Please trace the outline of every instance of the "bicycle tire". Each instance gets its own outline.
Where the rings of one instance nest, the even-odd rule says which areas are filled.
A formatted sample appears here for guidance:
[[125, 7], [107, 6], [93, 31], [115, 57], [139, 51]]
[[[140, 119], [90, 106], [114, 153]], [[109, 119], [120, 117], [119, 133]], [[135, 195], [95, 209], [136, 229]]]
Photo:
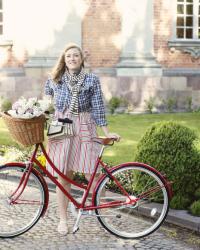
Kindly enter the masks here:
[[15, 191], [19, 184], [19, 182], [25, 170], [25, 166], [11, 165], [0, 166], [0, 226], [0, 238], [12, 238], [20, 235], [26, 232], [32, 228], [36, 224], [40, 218], [45, 208], [46, 195], [44, 185], [41, 180], [37, 175], [38, 174], [34, 171], [31, 172], [26, 186], [23, 192], [20, 197], [16, 201], [20, 203], [14, 204], [10, 204], [10, 195]]
[[[111, 233], [119, 237], [127, 239], [137, 239], [149, 235], [159, 228], [165, 219], [167, 215], [169, 207], [169, 192], [162, 178], [155, 172], [143, 166], [131, 165], [125, 165], [111, 171], [112, 174], [133, 199], [138, 199], [138, 201], [131, 205], [120, 205], [116, 207], [112, 207], [96, 209], [95, 212], [99, 221], [104, 228]], [[112, 179], [107, 174], [98, 185], [94, 198], [95, 207], [106, 203], [118, 200], [124, 202], [130, 201], [120, 190]], [[144, 196], [147, 191], [149, 195]], [[144, 197], [142, 199], [142, 193]], [[154, 192], [152, 191], [156, 188]]]

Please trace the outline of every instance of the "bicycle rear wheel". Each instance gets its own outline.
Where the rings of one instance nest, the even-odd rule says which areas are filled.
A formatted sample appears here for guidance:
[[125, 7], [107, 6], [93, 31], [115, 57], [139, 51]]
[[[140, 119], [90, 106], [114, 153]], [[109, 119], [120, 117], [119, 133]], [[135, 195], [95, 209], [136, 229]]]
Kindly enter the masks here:
[[[169, 195], [163, 181], [156, 173], [144, 167], [131, 165], [129, 166], [123, 166], [113, 171], [112, 174], [117, 181], [129, 195], [124, 194], [119, 185], [108, 176], [103, 179], [98, 186], [95, 198], [95, 205], [97, 206], [110, 203], [111, 207], [103, 208], [95, 210], [98, 219], [104, 228], [113, 234], [123, 238], [138, 238], [146, 236], [155, 231], [162, 223], [167, 215], [169, 207]], [[113, 201], [119, 201], [122, 203], [115, 206], [113, 205]], [[128, 196], [134, 201], [131, 204], [130, 200]], [[123, 203], [130, 203], [128, 204], [121, 204]]]
[[23, 192], [17, 200], [13, 204], [11, 203], [12, 195], [16, 190], [25, 171], [25, 167], [21, 166], [1, 166], [0, 169], [0, 238], [9, 238], [17, 236], [24, 233], [34, 226], [39, 219], [42, 213], [44, 207], [45, 201], [45, 194], [43, 185], [41, 181], [37, 175], [33, 172], [31, 172], [26, 186]]

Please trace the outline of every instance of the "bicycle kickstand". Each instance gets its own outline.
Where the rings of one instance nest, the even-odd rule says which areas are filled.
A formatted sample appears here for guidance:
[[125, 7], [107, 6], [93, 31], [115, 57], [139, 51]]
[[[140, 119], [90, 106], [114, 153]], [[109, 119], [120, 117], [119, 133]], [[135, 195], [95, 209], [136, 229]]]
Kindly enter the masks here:
[[73, 234], [75, 234], [79, 229], [79, 225], [81, 217], [83, 213], [83, 210], [81, 209], [79, 209], [76, 221], [73, 228]]

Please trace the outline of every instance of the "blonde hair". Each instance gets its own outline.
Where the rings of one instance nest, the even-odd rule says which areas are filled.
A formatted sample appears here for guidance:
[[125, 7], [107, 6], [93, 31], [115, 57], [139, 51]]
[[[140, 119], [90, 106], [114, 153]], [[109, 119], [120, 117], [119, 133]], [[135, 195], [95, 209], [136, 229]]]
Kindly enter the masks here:
[[54, 82], [58, 83], [64, 73], [66, 69], [65, 58], [65, 53], [70, 49], [75, 48], [79, 50], [82, 60], [81, 68], [84, 67], [84, 56], [82, 50], [77, 44], [73, 43], [71, 43], [67, 44], [67, 45], [62, 53], [59, 58], [55, 66], [52, 71], [51, 76]]

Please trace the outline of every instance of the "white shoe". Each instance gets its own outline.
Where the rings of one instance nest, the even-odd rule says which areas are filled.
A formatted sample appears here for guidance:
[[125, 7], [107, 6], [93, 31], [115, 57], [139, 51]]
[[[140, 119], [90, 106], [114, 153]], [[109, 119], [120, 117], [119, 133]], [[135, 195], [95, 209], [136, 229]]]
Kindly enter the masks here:
[[57, 230], [61, 235], [65, 235], [68, 234], [69, 231], [68, 230], [67, 222], [64, 220], [63, 221], [61, 220], [58, 225]]

